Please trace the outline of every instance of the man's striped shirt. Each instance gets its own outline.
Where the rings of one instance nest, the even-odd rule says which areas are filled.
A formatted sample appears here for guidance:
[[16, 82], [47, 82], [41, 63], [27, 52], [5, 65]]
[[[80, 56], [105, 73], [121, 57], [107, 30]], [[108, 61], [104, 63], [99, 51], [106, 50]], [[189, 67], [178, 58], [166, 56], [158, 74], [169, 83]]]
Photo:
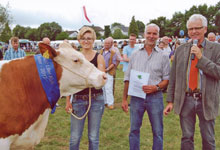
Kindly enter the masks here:
[[129, 81], [130, 77], [130, 73], [131, 69], [142, 72], [149, 73], [150, 75], [148, 83], [148, 85], [156, 85], [162, 81], [163, 80], [169, 80], [170, 66], [170, 62], [168, 56], [166, 55], [162, 52], [155, 48], [154, 48], [152, 52], [148, 57], [148, 54], [144, 47], [141, 49], [136, 51], [131, 55], [130, 60], [128, 67], [128, 70], [125, 72], [124, 81], [127, 80]]

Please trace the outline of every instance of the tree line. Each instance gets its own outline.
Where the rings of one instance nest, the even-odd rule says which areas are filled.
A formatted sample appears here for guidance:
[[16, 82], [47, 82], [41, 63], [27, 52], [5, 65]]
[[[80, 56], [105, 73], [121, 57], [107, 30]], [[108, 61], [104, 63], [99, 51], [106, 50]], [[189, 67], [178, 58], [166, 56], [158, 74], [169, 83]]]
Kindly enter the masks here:
[[208, 24], [208, 29], [207, 34], [210, 32], [220, 32], [220, 0], [215, 6], [210, 6], [209, 8], [206, 4], [197, 6], [193, 6], [188, 10], [187, 10], [183, 13], [179, 12], [175, 12], [171, 19], [167, 19], [167, 18], [162, 16], [157, 18], [157, 19], [150, 20], [150, 23], [154, 23], [158, 25], [160, 28], [160, 35], [162, 36], [166, 35], [167, 36], [179, 36], [180, 29], [181, 31], [182, 29], [187, 37], [187, 32], [186, 23], [190, 16], [194, 14], [201, 14], [207, 18]]
[[[155, 19], [150, 20], [148, 24], [153, 23], [157, 24], [160, 28], [160, 36], [179, 36], [180, 29], [181, 31], [182, 29], [187, 37], [187, 32], [186, 23], [189, 17], [193, 14], [198, 13], [203, 15], [207, 18], [208, 22], [208, 32], [220, 32], [220, 1], [214, 6], [209, 6], [209, 7], [205, 4], [197, 6], [193, 6], [188, 10], [183, 13], [179, 12], [174, 13], [171, 19], [167, 19], [166, 17], [162, 16]], [[9, 6], [3, 7], [0, 3], [0, 41], [7, 42], [11, 36], [16, 36], [22, 39], [22, 38], [31, 40], [36, 41], [42, 40], [42, 38], [46, 36], [53, 40], [57, 40], [70, 39], [68, 33], [64, 31], [59, 24], [55, 22], [50, 22], [52, 23], [47, 22], [42, 24], [37, 28], [24, 27], [16, 24], [12, 31], [9, 26], [12, 22], [12, 18], [9, 12]], [[111, 29], [116, 26], [121, 27], [125, 25], [116, 22], [110, 25], [106, 25], [104, 29], [105, 30], [104, 37], [94, 28], [96, 32], [98, 39], [105, 38], [111, 36], [116, 39], [121, 39], [128, 38], [131, 32], [137, 35], [143, 35], [145, 27], [145, 24], [141, 21], [135, 20], [135, 16], [133, 16], [130, 23], [128, 31], [128, 35], [124, 35], [120, 28], [115, 29], [113, 33], [111, 33]]]

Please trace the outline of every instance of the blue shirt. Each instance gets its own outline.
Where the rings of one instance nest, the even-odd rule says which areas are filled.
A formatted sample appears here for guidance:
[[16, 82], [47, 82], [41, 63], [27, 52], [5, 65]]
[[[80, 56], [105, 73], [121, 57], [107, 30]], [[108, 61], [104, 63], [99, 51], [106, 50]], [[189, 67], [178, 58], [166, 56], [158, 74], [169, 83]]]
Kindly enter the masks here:
[[18, 58], [21, 58], [27, 55], [25, 53], [23, 49], [22, 51], [19, 47], [17, 51], [16, 51], [12, 48], [8, 49], [5, 53], [4, 60], [10, 60]]
[[[124, 47], [123, 50], [123, 55], [126, 54], [129, 59], [131, 55], [135, 50], [138, 50], [138, 47], [136, 46], [133, 47], [135, 48], [131, 48], [130, 45], [128, 45]], [[124, 73], [127, 69], [128, 67], [128, 63], [130, 62], [123, 62], [123, 71]]]
[[216, 40], [217, 42], [219, 38], [220, 40], [220, 35], [219, 35], [217, 37], [216, 35]]

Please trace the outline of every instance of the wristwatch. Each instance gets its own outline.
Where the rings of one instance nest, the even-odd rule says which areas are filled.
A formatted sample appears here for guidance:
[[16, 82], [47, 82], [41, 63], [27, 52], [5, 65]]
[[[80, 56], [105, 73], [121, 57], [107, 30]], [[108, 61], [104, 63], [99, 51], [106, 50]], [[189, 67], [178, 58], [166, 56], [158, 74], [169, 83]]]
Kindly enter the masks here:
[[157, 86], [157, 91], [161, 91], [162, 90], [157, 83], [156, 88]]

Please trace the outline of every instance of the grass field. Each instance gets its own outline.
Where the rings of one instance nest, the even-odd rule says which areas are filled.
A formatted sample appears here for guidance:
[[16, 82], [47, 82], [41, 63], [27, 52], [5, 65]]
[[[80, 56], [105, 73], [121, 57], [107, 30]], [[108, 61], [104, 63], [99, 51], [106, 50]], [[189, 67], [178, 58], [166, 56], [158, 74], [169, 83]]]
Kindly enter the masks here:
[[[105, 109], [101, 124], [100, 133], [100, 150], [129, 150], [129, 146], [128, 137], [130, 124], [129, 115], [124, 113], [121, 108], [121, 104], [123, 89], [123, 80], [119, 78], [123, 78], [123, 74], [122, 71], [118, 70], [117, 75], [116, 85], [115, 92], [115, 103], [116, 109], [112, 110]], [[59, 103], [61, 107], [58, 107], [54, 115], [50, 115], [48, 125], [46, 129], [45, 135], [40, 144], [35, 147], [35, 150], [66, 150], [69, 148], [70, 126], [70, 115], [65, 112], [65, 99], [60, 99]], [[179, 122], [179, 117], [172, 112], [168, 117], [164, 117], [164, 150], [179, 150], [180, 148], [181, 132]], [[150, 124], [146, 113], [141, 130], [141, 141], [140, 145], [142, 150], [150, 150], [152, 146], [152, 134]], [[195, 150], [202, 150], [201, 140], [198, 123], [198, 117], [197, 119], [196, 129], [195, 136]], [[216, 136], [216, 142], [217, 150], [220, 150], [220, 120], [219, 116], [216, 120], [215, 132]], [[80, 145], [80, 150], [88, 150], [87, 125], [85, 124], [83, 136]], [[166, 97], [165, 93], [163, 97]], [[166, 105], [166, 102], [163, 103]]]

